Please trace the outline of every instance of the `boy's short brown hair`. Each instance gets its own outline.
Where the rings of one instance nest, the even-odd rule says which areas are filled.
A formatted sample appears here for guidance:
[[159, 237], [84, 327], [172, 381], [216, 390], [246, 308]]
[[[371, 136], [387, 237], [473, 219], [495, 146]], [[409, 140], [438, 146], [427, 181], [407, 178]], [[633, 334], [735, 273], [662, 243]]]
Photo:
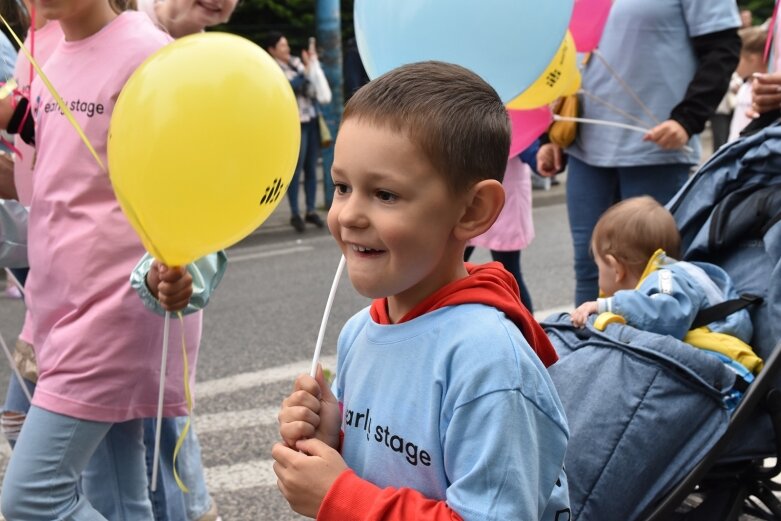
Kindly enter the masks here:
[[612, 206], [601, 216], [594, 229], [591, 243], [592, 253], [602, 258], [609, 254], [626, 265], [633, 272], [641, 273], [656, 250], [662, 248], [670, 257], [679, 258], [681, 240], [677, 226], [670, 212], [650, 196], [641, 196], [627, 199]]
[[760, 26], [751, 26], [739, 30], [738, 33], [741, 39], [742, 45], [741, 52], [749, 54], [764, 54], [766, 40], [768, 31]]
[[476, 74], [461, 66], [435, 61], [427, 61], [402, 66], [375, 79], [357, 91], [350, 99], [344, 110], [343, 121], [355, 118], [402, 133], [418, 146], [434, 167], [445, 176], [449, 187], [456, 193], [467, 189], [477, 182], [486, 179], [502, 180], [508, 159], [511, 129], [506, 110], [495, 90]]

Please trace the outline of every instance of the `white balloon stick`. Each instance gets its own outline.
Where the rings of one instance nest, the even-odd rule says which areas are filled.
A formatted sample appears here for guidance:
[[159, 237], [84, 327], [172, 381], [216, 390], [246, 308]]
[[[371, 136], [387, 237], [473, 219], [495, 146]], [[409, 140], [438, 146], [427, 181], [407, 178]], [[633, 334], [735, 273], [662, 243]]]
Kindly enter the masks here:
[[326, 327], [335, 295], [346, 261], [344, 255], [342, 255], [334, 277], [328, 298], [326, 304], [317, 339], [311, 368], [310, 372], [310, 376], [314, 378], [316, 375], [317, 366], [320, 356], [323, 341]]
[[[626, 129], [646, 134], [650, 129], [618, 122], [603, 120], [599, 120], [587, 118], [572, 117], [566, 116], [554, 115], [553, 117], [554, 121], [572, 122], [610, 126]], [[693, 149], [687, 145], [681, 148], [689, 153], [693, 152]]]
[[165, 384], [170, 325], [170, 312], [166, 311], [164, 322], [162, 356], [160, 374], [160, 378], [155, 435], [152, 474], [150, 488], [154, 493], [157, 489], [157, 477], [159, 465], [159, 460], [161, 436], [161, 430], [163, 410]]

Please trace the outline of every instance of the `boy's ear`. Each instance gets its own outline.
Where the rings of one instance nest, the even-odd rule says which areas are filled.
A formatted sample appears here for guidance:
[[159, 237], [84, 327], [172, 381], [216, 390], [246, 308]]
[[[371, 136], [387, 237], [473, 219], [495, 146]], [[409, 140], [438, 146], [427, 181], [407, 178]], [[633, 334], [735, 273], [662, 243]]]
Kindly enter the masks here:
[[476, 183], [470, 190], [466, 200], [466, 206], [463, 213], [454, 230], [454, 234], [458, 240], [467, 240], [480, 235], [489, 229], [495, 221], [504, 205], [505, 193], [500, 181], [489, 179]]
[[615, 281], [618, 285], [625, 280], [627, 276], [628, 272], [626, 267], [624, 263], [615, 258], [612, 254], [608, 254], [604, 257], [606, 262], [613, 270], [615, 274]]

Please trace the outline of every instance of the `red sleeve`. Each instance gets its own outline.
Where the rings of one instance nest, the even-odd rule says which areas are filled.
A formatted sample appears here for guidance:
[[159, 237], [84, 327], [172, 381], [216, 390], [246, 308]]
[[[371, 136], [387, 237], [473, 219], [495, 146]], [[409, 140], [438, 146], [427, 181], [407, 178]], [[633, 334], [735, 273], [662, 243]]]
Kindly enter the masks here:
[[325, 497], [317, 515], [317, 521], [407, 521], [411, 519], [433, 521], [462, 521], [461, 517], [444, 502], [428, 499], [417, 491], [407, 488], [398, 489], [390, 487], [382, 489], [369, 482], [358, 477], [353, 471], [348, 469], [343, 472], [332, 485]]

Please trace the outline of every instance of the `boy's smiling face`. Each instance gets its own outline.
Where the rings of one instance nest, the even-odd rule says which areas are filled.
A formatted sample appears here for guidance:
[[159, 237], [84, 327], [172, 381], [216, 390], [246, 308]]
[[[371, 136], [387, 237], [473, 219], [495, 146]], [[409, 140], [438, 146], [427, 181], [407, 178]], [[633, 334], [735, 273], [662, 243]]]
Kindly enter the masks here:
[[372, 298], [389, 297], [389, 310], [392, 320], [396, 321], [424, 298], [445, 285], [466, 275], [463, 263], [463, 242], [454, 237], [453, 231], [464, 211], [466, 197], [456, 195], [449, 188], [442, 173], [438, 172], [419, 148], [403, 134], [357, 119], [347, 119], [339, 130], [332, 172], [335, 189], [334, 199], [328, 215], [329, 228], [346, 257], [348, 271], [352, 284], [360, 294]]

